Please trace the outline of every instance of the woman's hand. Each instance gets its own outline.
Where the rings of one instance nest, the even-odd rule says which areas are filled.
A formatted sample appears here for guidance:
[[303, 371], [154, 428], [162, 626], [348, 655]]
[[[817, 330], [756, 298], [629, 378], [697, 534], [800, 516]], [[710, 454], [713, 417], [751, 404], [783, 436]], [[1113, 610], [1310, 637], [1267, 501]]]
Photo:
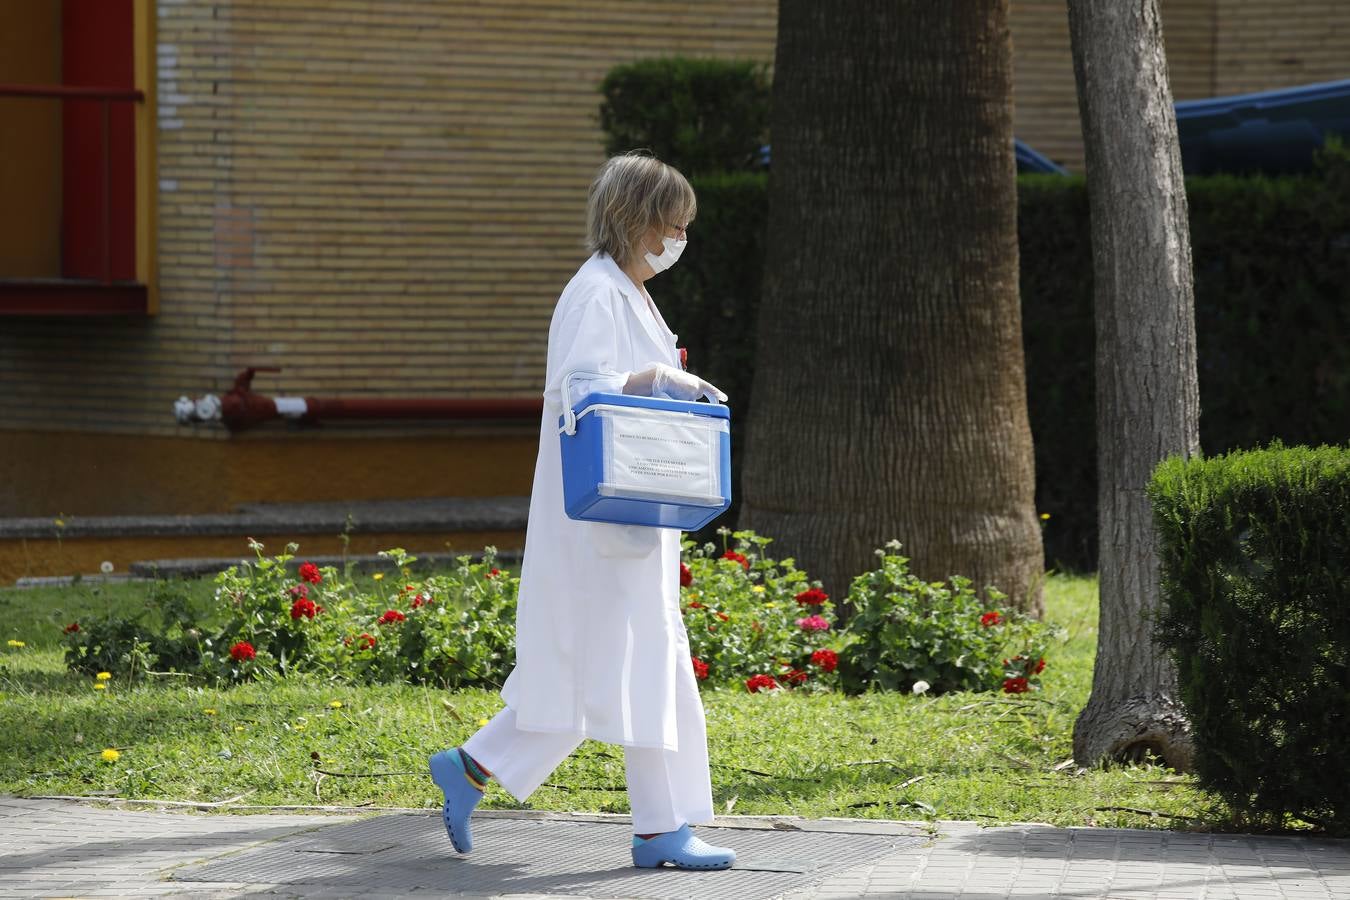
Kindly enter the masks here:
[[692, 401], [704, 396], [717, 401], [726, 402], [728, 396], [711, 383], [668, 365], [658, 363], [647, 369], [632, 374], [624, 385], [623, 392], [630, 395], [658, 397], [663, 396], [677, 400]]

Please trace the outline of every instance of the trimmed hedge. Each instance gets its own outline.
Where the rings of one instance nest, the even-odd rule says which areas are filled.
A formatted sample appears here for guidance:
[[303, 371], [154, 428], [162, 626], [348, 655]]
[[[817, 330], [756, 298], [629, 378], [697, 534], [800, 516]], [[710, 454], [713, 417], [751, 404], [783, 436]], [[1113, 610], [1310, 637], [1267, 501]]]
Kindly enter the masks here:
[[1279, 825], [1288, 814], [1339, 832], [1350, 832], [1350, 741], [1350, 508], [1350, 449], [1324, 446], [1317, 449], [1273, 447], [1206, 459], [1168, 459], [1156, 471], [1149, 489], [1160, 539], [1163, 604], [1157, 635], [1176, 660], [1182, 699], [1194, 728], [1197, 778], [1243, 813]]
[[767, 142], [770, 90], [766, 66], [752, 61], [671, 57], [640, 60], [612, 68], [601, 85], [600, 125], [606, 134], [606, 152], [611, 155], [634, 149], [647, 149], [688, 176], [753, 169], [757, 166], [762, 146]]
[[[1334, 147], [1323, 154], [1318, 176], [1190, 178], [1187, 183], [1194, 260], [1202, 448], [1211, 455], [1278, 439], [1291, 443], [1336, 443], [1346, 439], [1350, 412], [1350, 249], [1350, 154]], [[1051, 514], [1045, 534], [1047, 559], [1061, 569], [1092, 570], [1096, 565], [1095, 403], [1091, 257], [1085, 184], [1080, 177], [1024, 176], [1019, 177], [1019, 231], [1022, 305], [1030, 419], [1035, 443], [1038, 511]], [[751, 396], [755, 325], [763, 251], [766, 176], [741, 174], [693, 179], [700, 211], [682, 262], [655, 285], [670, 324], [690, 350], [691, 368], [728, 390], [738, 421], [744, 422]]]

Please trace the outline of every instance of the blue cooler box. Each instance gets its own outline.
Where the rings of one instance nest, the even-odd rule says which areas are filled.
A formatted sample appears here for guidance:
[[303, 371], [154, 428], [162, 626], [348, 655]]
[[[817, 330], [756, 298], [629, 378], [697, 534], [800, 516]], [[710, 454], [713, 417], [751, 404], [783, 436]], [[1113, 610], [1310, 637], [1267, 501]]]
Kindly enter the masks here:
[[565, 510], [570, 519], [695, 530], [711, 521], [730, 506], [730, 463], [729, 408], [719, 404], [680, 401], [607, 393], [591, 393], [572, 408], [575, 418], [565, 415], [559, 420]]

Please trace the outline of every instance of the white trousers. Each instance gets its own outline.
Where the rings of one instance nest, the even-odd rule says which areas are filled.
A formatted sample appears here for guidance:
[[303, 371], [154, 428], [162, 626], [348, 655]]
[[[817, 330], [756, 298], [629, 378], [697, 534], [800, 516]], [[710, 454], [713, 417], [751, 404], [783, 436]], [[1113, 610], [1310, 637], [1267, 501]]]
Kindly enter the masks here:
[[[684, 664], [676, 680], [677, 751], [624, 746], [625, 765], [634, 834], [662, 833], [676, 830], [684, 824], [696, 825], [713, 820], [712, 799], [704, 712], [691, 666]], [[465, 752], [489, 771], [502, 787], [522, 803], [548, 776], [584, 739], [578, 733], [531, 731], [518, 728], [514, 711], [507, 706], [462, 745]]]

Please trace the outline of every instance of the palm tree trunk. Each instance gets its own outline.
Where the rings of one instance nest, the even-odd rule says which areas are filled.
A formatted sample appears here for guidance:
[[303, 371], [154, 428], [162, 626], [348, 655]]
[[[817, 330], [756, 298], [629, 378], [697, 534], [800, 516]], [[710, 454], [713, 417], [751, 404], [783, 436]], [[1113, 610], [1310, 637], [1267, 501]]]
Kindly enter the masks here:
[[773, 153], [765, 279], [759, 321], [755, 386], [747, 436], [740, 524], [776, 539], [776, 556], [792, 555], [835, 594], [846, 592], [851, 577], [875, 566], [874, 550], [893, 537], [901, 540], [916, 572], [932, 581], [958, 573], [1002, 589], [1019, 606], [1038, 611], [1044, 557], [1034, 506], [1034, 470], [1027, 414], [1018, 287], [1015, 166], [1012, 153], [1011, 58], [1007, 0], [856, 0], [846, 3], [781, 0], [772, 122]]

